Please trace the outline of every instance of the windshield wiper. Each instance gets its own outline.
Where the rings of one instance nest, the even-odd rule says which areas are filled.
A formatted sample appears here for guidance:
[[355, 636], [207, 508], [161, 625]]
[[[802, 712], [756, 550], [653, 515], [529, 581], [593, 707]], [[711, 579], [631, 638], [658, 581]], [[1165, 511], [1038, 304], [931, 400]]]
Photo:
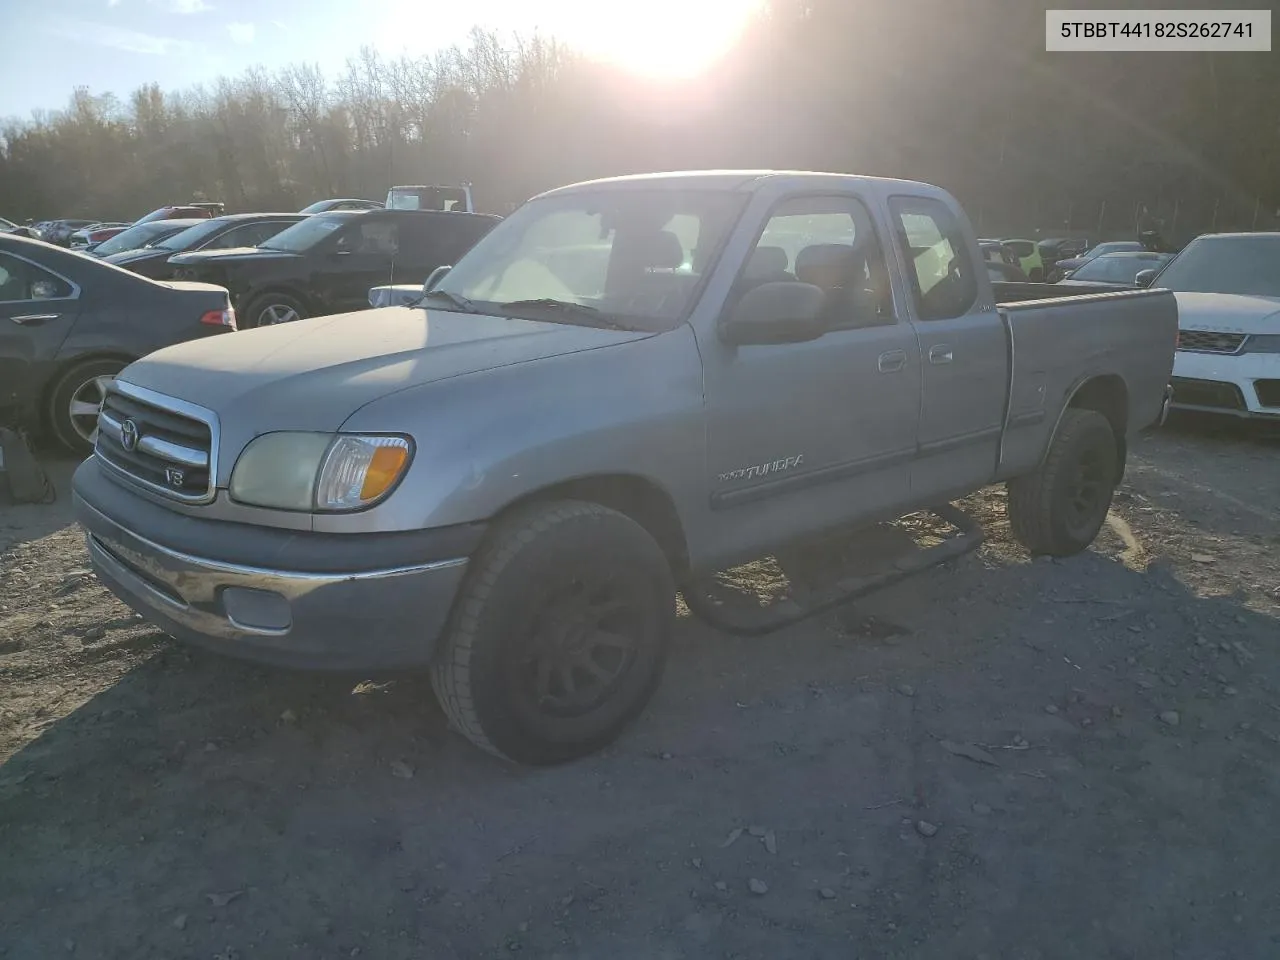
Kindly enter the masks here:
[[589, 305], [552, 298], [536, 298], [507, 302], [499, 305], [499, 310], [520, 310], [531, 309], [556, 313], [566, 318], [575, 317], [586, 322], [590, 325], [619, 330], [631, 329], [619, 322], [615, 317]]
[[429, 298], [435, 297], [445, 300], [461, 312], [472, 314], [483, 312], [469, 299], [445, 290], [434, 289], [425, 293], [407, 305], [416, 306]]

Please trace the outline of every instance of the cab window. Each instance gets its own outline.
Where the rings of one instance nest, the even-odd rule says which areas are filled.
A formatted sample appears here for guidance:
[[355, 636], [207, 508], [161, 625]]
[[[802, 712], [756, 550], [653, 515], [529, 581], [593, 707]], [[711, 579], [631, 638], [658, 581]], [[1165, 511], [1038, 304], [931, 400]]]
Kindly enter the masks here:
[[977, 299], [976, 271], [968, 252], [963, 229], [952, 211], [942, 202], [928, 198], [898, 197], [890, 202], [898, 247], [907, 266], [907, 275], [918, 317], [923, 320], [937, 320], [957, 317], [967, 313]]

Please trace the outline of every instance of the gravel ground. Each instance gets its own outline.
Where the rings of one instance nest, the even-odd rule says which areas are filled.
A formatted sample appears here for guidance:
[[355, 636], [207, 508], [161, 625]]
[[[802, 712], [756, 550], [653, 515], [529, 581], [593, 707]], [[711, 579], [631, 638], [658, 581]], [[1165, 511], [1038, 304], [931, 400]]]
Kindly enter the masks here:
[[[11, 958], [472, 958], [476, 957], [637, 958], [1272, 958], [1280, 956], [1280, 629], [1280, 443], [1214, 424], [1180, 424], [1139, 441], [1110, 522], [1092, 551], [1067, 561], [1031, 561], [1008, 537], [1001, 489], [984, 490], [967, 505], [987, 520], [988, 542], [976, 553], [829, 615], [763, 638], [729, 638], [685, 616], [664, 686], [641, 721], [605, 754], [557, 769], [511, 769], [450, 734], [423, 677], [306, 676], [247, 666], [176, 646], [111, 598], [93, 579], [65, 497], [52, 507], [0, 508], [0, 957]], [[61, 490], [71, 467], [55, 465]]]

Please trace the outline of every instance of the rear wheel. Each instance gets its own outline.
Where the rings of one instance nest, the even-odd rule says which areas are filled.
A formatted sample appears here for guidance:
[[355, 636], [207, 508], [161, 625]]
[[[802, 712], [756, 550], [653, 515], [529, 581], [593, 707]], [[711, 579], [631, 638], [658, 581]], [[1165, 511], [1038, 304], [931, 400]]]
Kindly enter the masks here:
[[666, 558], [650, 534], [626, 516], [591, 502], [559, 501], [521, 510], [500, 523], [492, 538], [473, 561], [432, 670], [433, 687], [452, 724], [478, 747], [519, 763], [552, 764], [587, 755], [610, 743], [642, 710], [661, 679], [674, 622], [674, 583]]
[[121, 360], [104, 358], [84, 362], [71, 367], [59, 378], [50, 393], [46, 416], [50, 432], [61, 445], [82, 456], [89, 456], [97, 439], [97, 418], [109, 384], [126, 364]]
[[245, 316], [248, 327], [270, 326], [306, 318], [308, 314], [302, 303], [296, 298], [284, 293], [268, 292], [253, 298], [246, 307]]
[[1068, 556], [1084, 550], [1093, 541], [1105, 520], [1119, 475], [1117, 442], [1110, 423], [1101, 413], [1083, 409], [1068, 409], [1064, 414], [1045, 461], [1038, 471], [1008, 482], [1007, 510], [1014, 536], [1035, 555]]

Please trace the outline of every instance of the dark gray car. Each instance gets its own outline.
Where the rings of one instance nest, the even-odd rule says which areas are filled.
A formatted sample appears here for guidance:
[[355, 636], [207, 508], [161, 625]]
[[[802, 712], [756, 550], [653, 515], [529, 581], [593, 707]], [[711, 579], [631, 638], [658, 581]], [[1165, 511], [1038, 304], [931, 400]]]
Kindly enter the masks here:
[[33, 432], [44, 432], [75, 452], [88, 455], [96, 438], [98, 411], [111, 379], [131, 361], [166, 346], [234, 330], [234, 319], [226, 289], [204, 284], [160, 284], [94, 259], [38, 241], [0, 235], [0, 408]]

